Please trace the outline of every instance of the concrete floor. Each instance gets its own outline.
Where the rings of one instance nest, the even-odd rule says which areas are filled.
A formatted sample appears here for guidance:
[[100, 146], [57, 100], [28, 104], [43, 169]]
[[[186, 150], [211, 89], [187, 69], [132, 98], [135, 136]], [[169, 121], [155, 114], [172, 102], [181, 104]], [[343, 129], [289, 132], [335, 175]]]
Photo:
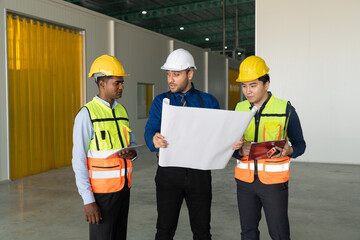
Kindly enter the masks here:
[[[84, 221], [82, 201], [77, 192], [74, 181], [74, 176], [71, 166], [9, 182], [1, 182], [0, 187], [0, 240], [25, 240], [45, 239], [49, 240], [72, 239], [88, 239], [88, 224]], [[350, 165], [341, 166], [337, 165], [293, 162], [290, 183], [289, 215], [291, 224], [291, 233], [292, 239], [299, 240], [360, 240], [360, 166]], [[128, 240], [141, 240], [154, 239], [156, 219], [156, 204], [154, 178], [156, 167], [156, 158], [153, 153], [145, 152], [134, 163], [134, 167], [129, 218]], [[233, 177], [235, 161], [233, 159], [224, 170], [213, 171], [212, 233], [213, 239], [230, 240], [240, 239], [240, 230], [236, 199], [236, 185]], [[192, 239], [188, 218], [187, 209], [184, 203], [175, 239], [179, 240]], [[271, 239], [268, 234], [264, 215], [260, 225], [261, 240]]]

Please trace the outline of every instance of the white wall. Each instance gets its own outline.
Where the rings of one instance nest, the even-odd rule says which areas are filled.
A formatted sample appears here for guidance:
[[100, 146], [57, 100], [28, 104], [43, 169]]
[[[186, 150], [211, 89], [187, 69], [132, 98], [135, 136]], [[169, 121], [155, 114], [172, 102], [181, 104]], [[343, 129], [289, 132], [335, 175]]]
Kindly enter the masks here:
[[125, 69], [130, 75], [129, 77], [125, 77], [125, 90], [122, 98], [118, 100], [121, 103], [127, 108], [131, 127], [132, 128], [138, 143], [144, 143], [143, 135], [147, 119], [137, 119], [137, 82], [154, 84], [154, 97], [159, 94], [168, 90], [166, 73], [159, 68], [163, 65], [169, 52], [169, 39], [157, 34], [152, 33], [144, 29], [137, 28], [128, 24], [122, 22], [118, 22], [115, 29], [116, 33], [115, 42], [116, 55], [123, 65]]
[[216, 54], [213, 54], [209, 53], [208, 60], [208, 92], [215, 96], [219, 102], [220, 108], [225, 109], [227, 109], [227, 102], [226, 91], [228, 91], [227, 87], [226, 87], [228, 83], [228, 77], [227, 75], [228, 71], [226, 71], [227, 65], [224, 57], [220, 55]]
[[[202, 49], [129, 24], [94, 12], [60, 0], [0, 0], [0, 7], [2, 11], [0, 19], [0, 69], [0, 101], [7, 104], [0, 104], [0, 129], [0, 181], [9, 179], [8, 156], [8, 127], [7, 78], [6, 74], [7, 70], [6, 39], [6, 12], [10, 11], [66, 25], [85, 30], [85, 61], [87, 74], [93, 61], [102, 54], [114, 54], [122, 63], [126, 71], [132, 75], [125, 77], [125, 90], [123, 96], [119, 101], [126, 107], [129, 113], [130, 123], [134, 131], [138, 143], [144, 143], [143, 134], [147, 119], [137, 119], [137, 83], [155, 83], [155, 96], [168, 90], [166, 75], [160, 68], [165, 61], [172, 48], [182, 47], [189, 50], [194, 56], [198, 70], [195, 75], [194, 83], [198, 89], [204, 90], [208, 84], [206, 76], [208, 76], [208, 61], [212, 72], [221, 73], [216, 79], [222, 78], [226, 59], [220, 56], [211, 53], [207, 53]], [[98, 92], [97, 86], [92, 79], [86, 78], [86, 96], [84, 102], [90, 101]]]
[[357, 149], [360, 142], [358, 137], [360, 133], [359, 124], [360, 112], [357, 107], [359, 100], [357, 94], [360, 87], [359, 75], [360, 63], [359, 59], [360, 51], [360, 32], [357, 27], [360, 22], [360, 1], [356, 0], [331, 1], [327, 0], [304, 0], [300, 1], [290, 0], [256, 0], [256, 55], [264, 58], [270, 68], [271, 83], [269, 88], [275, 96], [290, 100], [300, 117], [307, 146], [306, 153], [297, 160], [312, 162], [360, 164], [360, 160]]

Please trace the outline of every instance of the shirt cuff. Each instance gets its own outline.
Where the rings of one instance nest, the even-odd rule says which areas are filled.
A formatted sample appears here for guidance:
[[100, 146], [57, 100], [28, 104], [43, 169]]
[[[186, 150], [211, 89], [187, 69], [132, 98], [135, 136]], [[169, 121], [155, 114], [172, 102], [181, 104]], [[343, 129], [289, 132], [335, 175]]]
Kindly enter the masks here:
[[84, 205], [89, 204], [95, 202], [95, 200], [94, 196], [92, 192], [85, 194], [82, 195], [83, 202], [84, 200]]
[[241, 159], [242, 157], [241, 155], [240, 157], [239, 150], [235, 150], [232, 156], [233, 157], [237, 159]]

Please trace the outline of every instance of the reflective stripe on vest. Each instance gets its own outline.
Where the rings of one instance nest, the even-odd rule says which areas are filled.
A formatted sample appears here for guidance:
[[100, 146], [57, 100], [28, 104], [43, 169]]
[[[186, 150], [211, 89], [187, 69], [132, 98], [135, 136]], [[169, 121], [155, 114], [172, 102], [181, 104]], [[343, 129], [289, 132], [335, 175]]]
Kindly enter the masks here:
[[[94, 171], [89, 171], [89, 175], [91, 175], [92, 179], [102, 179], [119, 178], [120, 176], [120, 170], [108, 171], [96, 171], [92, 170]], [[121, 169], [121, 176], [125, 176], [125, 169]], [[127, 174], [129, 174], [132, 169], [131, 168], [127, 168]]]
[[[283, 163], [285, 164], [275, 165], [266, 165], [265, 170], [267, 172], [279, 172], [288, 171], [290, 168], [290, 163]], [[251, 163], [246, 163], [240, 162], [238, 159], [237, 164], [237, 168], [255, 170], [255, 166], [253, 162]], [[257, 167], [258, 165], [258, 171], [263, 171], [263, 168], [264, 164], [259, 164], [258, 162]], [[250, 164], [250, 169], [249, 167]]]
[[130, 145], [130, 131], [128, 117], [126, 110], [121, 104], [117, 104], [112, 110], [101, 101], [95, 97], [92, 101], [84, 106], [88, 109], [94, 130], [94, 137], [91, 139], [87, 156], [87, 161], [91, 186], [94, 193], [108, 193], [120, 191], [124, 186], [127, 181], [129, 189], [131, 185], [132, 167], [131, 161], [119, 158], [106, 158], [121, 149]]
[[[244, 135], [245, 139], [250, 142], [252, 141], [259, 142], [283, 139], [286, 135], [285, 131], [287, 118], [286, 109], [289, 101], [278, 99], [273, 96], [272, 95], [264, 108], [260, 113], [260, 118], [257, 126], [255, 122], [255, 118], [252, 119]], [[290, 169], [290, 157], [275, 158], [269, 159], [257, 159], [255, 162], [254, 159], [248, 159], [248, 155], [237, 161], [237, 165], [235, 168], [235, 178], [249, 183], [254, 181], [255, 168], [257, 170], [258, 178], [265, 184], [269, 184], [282, 183], [288, 181]], [[251, 111], [251, 106], [248, 101], [244, 101], [237, 104], [235, 111]]]

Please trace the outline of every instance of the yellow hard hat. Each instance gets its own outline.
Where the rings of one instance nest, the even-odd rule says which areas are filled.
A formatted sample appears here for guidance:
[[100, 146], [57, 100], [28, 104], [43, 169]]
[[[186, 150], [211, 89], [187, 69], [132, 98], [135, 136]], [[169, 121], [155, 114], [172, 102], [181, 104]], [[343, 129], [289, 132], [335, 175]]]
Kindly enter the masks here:
[[102, 73], [105, 76], [129, 76], [129, 74], [126, 74], [122, 65], [115, 57], [106, 54], [99, 57], [94, 61], [90, 69], [90, 71], [88, 77], [94, 77], [94, 74], [98, 73]]
[[255, 56], [250, 56], [245, 59], [240, 65], [239, 70], [239, 75], [237, 79], [235, 80], [238, 82], [246, 82], [255, 80], [262, 76], [263, 76], [269, 72], [269, 68], [267, 66], [265, 62], [262, 58]]

